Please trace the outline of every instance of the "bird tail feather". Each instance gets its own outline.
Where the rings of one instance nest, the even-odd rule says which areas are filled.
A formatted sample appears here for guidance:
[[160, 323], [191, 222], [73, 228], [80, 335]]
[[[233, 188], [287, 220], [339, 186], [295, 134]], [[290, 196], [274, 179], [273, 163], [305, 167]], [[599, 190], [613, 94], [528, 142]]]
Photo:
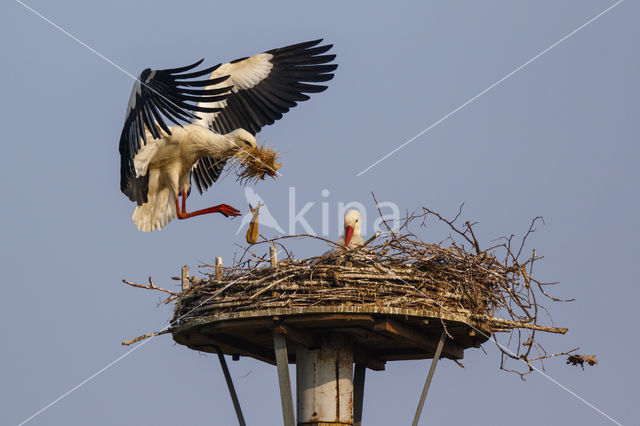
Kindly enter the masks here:
[[168, 188], [162, 188], [153, 195], [149, 194], [149, 198], [148, 202], [136, 207], [133, 216], [133, 220], [137, 227], [141, 231], [148, 232], [161, 229], [177, 216], [175, 201], [175, 197], [172, 191]]

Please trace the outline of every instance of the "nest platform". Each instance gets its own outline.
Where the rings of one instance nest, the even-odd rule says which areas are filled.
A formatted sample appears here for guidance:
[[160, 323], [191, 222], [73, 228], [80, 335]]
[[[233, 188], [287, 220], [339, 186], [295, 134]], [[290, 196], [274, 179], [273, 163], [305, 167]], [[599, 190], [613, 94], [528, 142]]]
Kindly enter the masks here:
[[[330, 241], [311, 235], [284, 236], [252, 244], [228, 267], [223, 267], [221, 257], [216, 258], [215, 265], [201, 265], [201, 276], [189, 276], [189, 267], [182, 266], [182, 291], [169, 290], [155, 286], [150, 277], [148, 286], [124, 280], [127, 285], [163, 292], [170, 295], [163, 303], [176, 303], [170, 327], [123, 342], [127, 345], [161, 334], [171, 333], [175, 341], [193, 350], [217, 353], [240, 425], [245, 423], [224, 354], [234, 358], [249, 357], [277, 366], [284, 425], [296, 425], [288, 363], [296, 363], [298, 425], [361, 425], [365, 369], [384, 370], [388, 361], [432, 359], [413, 423], [417, 424], [439, 358], [462, 359], [466, 349], [479, 347], [490, 339], [500, 351], [500, 369], [524, 376], [536, 370], [532, 363], [559, 356], [569, 355], [568, 363], [596, 363], [594, 356], [573, 354], [578, 348], [550, 354], [538, 341], [536, 332], [565, 334], [568, 329], [542, 323], [552, 319], [540, 301], [571, 301], [551, 296], [547, 287], [558, 283], [541, 281], [533, 277], [534, 263], [542, 258], [533, 249], [530, 255], [524, 254], [526, 238], [535, 231], [536, 217], [518, 244], [512, 236], [493, 239], [494, 246], [482, 250], [470, 223], [456, 224], [462, 209], [451, 221], [424, 207], [423, 213], [408, 216], [399, 228], [392, 229], [383, 219], [387, 232], [377, 233], [360, 247], [349, 249], [337, 247], [319, 257], [295, 259], [283, 241], [291, 239], [313, 239], [336, 245]], [[408, 227], [416, 219], [422, 227], [430, 216], [449, 226], [451, 233], [438, 244], [422, 242]], [[256, 251], [268, 243], [270, 253], [261, 256]], [[287, 254], [283, 262], [276, 261], [279, 252]], [[506, 363], [510, 361], [520, 364], [516, 369]], [[377, 245], [367, 245], [377, 238]]]
[[[316, 306], [300, 308], [272, 308], [206, 316], [191, 320], [173, 329], [173, 337], [176, 342], [198, 351], [216, 353], [219, 347], [223, 353], [235, 357], [248, 356], [275, 365], [274, 349], [272, 336], [273, 332], [285, 335], [288, 342], [313, 348], [319, 346], [319, 339], [323, 334], [340, 333], [349, 337], [354, 346], [354, 362], [361, 363], [374, 370], [382, 370], [386, 361], [424, 359], [433, 358], [440, 335], [445, 329], [450, 337], [444, 347], [442, 356], [451, 359], [462, 359], [464, 349], [479, 346], [486, 341], [489, 333], [477, 333], [476, 329], [480, 326], [461, 316], [443, 313], [431, 310], [408, 309], [378, 306]], [[289, 363], [295, 363], [295, 351], [289, 353]]]
[[[248, 249], [229, 267], [222, 267], [222, 258], [216, 258], [216, 265], [201, 265], [203, 277], [192, 276], [183, 268], [181, 293], [160, 289], [172, 295], [166, 302], [175, 301], [175, 312], [169, 330], [176, 342], [198, 351], [231, 355], [235, 360], [245, 355], [275, 365], [274, 336], [284, 336], [292, 348], [315, 348], [330, 335], [347, 339], [354, 349], [354, 362], [381, 371], [387, 361], [434, 358], [439, 341], [445, 341], [441, 356], [455, 360], [462, 359], [465, 349], [476, 348], [491, 338], [501, 351], [501, 369], [508, 359], [524, 362], [527, 368], [521, 375], [534, 371], [530, 361], [563, 355], [569, 352], [547, 353], [536, 339], [536, 332], [565, 334], [568, 329], [541, 324], [539, 313], [549, 313], [539, 300], [544, 299], [558, 301], [545, 290], [545, 286], [556, 284], [541, 282], [532, 276], [533, 263], [541, 257], [535, 253], [523, 260], [518, 260], [527, 235], [533, 232], [534, 219], [518, 250], [513, 250], [511, 238], [499, 243], [489, 250], [481, 250], [467, 222], [467, 231], [458, 231], [451, 222], [445, 221], [472, 246], [471, 252], [451, 237], [449, 246], [421, 242], [411, 233], [390, 232], [375, 245], [304, 259], [295, 259], [280, 241], [269, 240], [269, 254], [261, 257]], [[499, 333], [505, 333], [513, 348], [498, 343]], [[296, 349], [288, 353], [288, 362], [296, 362]], [[286, 258], [278, 263], [275, 252], [286, 252]], [[282, 238], [319, 238], [303, 235]], [[139, 287], [158, 289], [151, 284], [146, 286], [130, 283]]]
[[[182, 277], [185, 288], [177, 305], [171, 331], [175, 341], [194, 350], [212, 353], [222, 352], [235, 358], [247, 356], [275, 365], [273, 333], [284, 335], [288, 343], [313, 348], [318, 346], [323, 336], [337, 333], [347, 337], [354, 348], [354, 361], [375, 370], [383, 370], [386, 361], [426, 359], [434, 357], [439, 339], [443, 332], [448, 336], [441, 356], [451, 359], [461, 359], [465, 349], [479, 346], [487, 340], [496, 327], [486, 320], [491, 317], [491, 292], [469, 284], [467, 279], [460, 281], [451, 272], [451, 263], [433, 257], [426, 268], [424, 264], [407, 265], [367, 264], [361, 257], [355, 265], [341, 256], [338, 263], [320, 263], [312, 259], [284, 262], [277, 266], [254, 268], [248, 272], [229, 268], [224, 275], [221, 266], [206, 279]], [[296, 362], [296, 350], [288, 353], [290, 363]]]

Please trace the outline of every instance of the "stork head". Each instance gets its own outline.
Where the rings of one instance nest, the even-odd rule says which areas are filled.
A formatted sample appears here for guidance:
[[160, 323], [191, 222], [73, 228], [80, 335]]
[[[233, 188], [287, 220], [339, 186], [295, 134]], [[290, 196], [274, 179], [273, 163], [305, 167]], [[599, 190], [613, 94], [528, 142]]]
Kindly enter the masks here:
[[345, 247], [348, 247], [351, 239], [353, 235], [360, 235], [361, 230], [360, 212], [354, 209], [351, 209], [346, 212], [344, 217]]
[[236, 129], [228, 134], [232, 141], [237, 147], [241, 149], [256, 148], [257, 146], [257, 142], [254, 136], [249, 132], [243, 129]]

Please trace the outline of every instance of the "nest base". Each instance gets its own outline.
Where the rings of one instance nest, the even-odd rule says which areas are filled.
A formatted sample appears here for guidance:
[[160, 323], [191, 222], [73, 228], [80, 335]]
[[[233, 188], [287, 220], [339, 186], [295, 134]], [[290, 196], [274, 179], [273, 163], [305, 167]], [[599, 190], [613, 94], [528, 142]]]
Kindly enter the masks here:
[[[374, 370], [383, 370], [386, 361], [425, 359], [433, 358], [439, 337], [444, 330], [449, 335], [441, 356], [452, 359], [462, 359], [464, 349], [478, 347], [488, 339], [490, 331], [477, 332], [481, 327], [464, 316], [438, 311], [369, 306], [331, 306], [329, 307], [277, 308], [248, 311], [199, 317], [175, 327], [172, 332], [175, 341], [194, 350], [215, 353], [219, 347], [223, 353], [235, 357], [248, 356], [275, 365], [272, 333], [283, 334], [289, 343], [318, 348], [320, 339], [323, 335], [339, 333], [348, 337], [354, 345], [354, 362], [363, 364]], [[289, 363], [296, 363], [295, 351], [289, 351]]]

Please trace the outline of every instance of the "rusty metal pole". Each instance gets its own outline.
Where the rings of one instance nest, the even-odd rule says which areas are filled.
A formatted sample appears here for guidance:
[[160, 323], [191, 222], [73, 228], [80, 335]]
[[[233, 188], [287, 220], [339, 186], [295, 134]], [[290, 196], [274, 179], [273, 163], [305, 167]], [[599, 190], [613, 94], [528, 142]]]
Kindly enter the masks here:
[[354, 421], [353, 398], [353, 349], [351, 343], [342, 334], [332, 333], [321, 338], [320, 348], [312, 348], [299, 345], [296, 354], [298, 425], [313, 426], [329, 424], [336, 426], [352, 426]]
[[443, 331], [439, 340], [434, 357], [431, 363], [430, 367], [424, 387], [421, 396], [415, 415], [413, 421], [412, 426], [417, 426], [419, 421], [422, 410], [426, 399], [427, 393], [435, 371], [436, 366], [442, 351], [446, 337], [446, 333], [447, 332]]

